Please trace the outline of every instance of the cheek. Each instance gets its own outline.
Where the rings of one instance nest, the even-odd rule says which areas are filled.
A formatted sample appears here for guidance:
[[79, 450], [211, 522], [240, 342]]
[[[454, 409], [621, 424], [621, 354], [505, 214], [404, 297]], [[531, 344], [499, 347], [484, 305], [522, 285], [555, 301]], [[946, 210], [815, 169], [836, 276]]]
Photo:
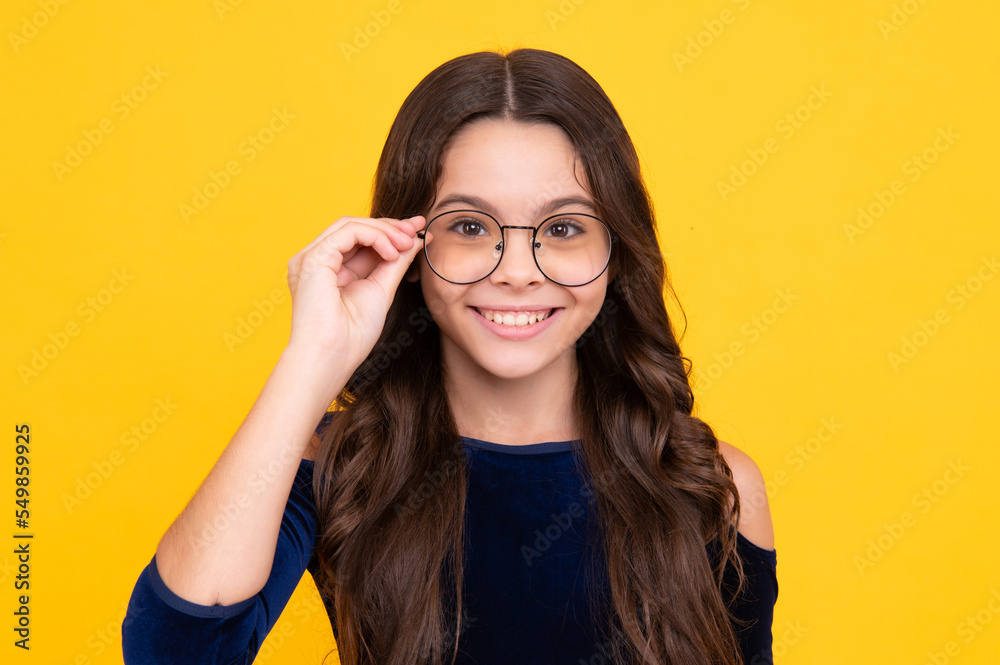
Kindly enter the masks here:
[[608, 295], [607, 280], [602, 279], [597, 282], [595, 287], [592, 291], [588, 291], [586, 300], [589, 310], [593, 311], [595, 314], [601, 310], [604, 305]]
[[459, 317], [464, 315], [464, 308], [462, 297], [464, 292], [462, 287], [451, 285], [441, 279], [425, 265], [421, 267], [421, 275], [420, 284], [426, 307], [439, 324], [447, 317]]
[[587, 314], [588, 329], [591, 325], [598, 324], [604, 319], [606, 314], [605, 309], [615, 306], [613, 302], [605, 302], [606, 296], [606, 288], [601, 287], [593, 292], [586, 300], [584, 307]]

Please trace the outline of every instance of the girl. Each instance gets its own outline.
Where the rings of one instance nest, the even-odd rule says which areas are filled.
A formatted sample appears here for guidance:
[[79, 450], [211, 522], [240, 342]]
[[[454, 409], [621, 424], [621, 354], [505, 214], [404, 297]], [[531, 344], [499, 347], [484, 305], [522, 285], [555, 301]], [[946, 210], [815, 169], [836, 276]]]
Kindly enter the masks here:
[[541, 50], [518, 49], [506, 54], [483, 52], [458, 57], [433, 70], [406, 98], [390, 130], [376, 173], [370, 217], [341, 217], [288, 262], [293, 309], [290, 341], [246, 419], [183, 512], [169, 528], [135, 586], [123, 626], [123, 648], [127, 664], [252, 662], [306, 569], [317, 582], [344, 665], [438, 663], [770, 663], [771, 621], [777, 590], [772, 528], [761, 474], [749, 456], [718, 440], [709, 426], [692, 415], [693, 392], [662, 294], [668, 287], [651, 205], [634, 147], [612, 103], [591, 76], [567, 58]]

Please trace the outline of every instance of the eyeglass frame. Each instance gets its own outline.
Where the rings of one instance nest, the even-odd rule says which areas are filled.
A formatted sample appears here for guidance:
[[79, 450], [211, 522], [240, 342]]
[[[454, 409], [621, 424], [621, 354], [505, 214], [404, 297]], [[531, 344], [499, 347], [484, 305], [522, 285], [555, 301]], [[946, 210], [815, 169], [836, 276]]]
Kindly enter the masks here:
[[[604, 221], [597, 217], [588, 213], [570, 212], [557, 213], [544, 219], [536, 226], [503, 225], [492, 215], [483, 211], [474, 209], [460, 209], [441, 212], [429, 221], [424, 229], [416, 232], [416, 236], [423, 240], [423, 253], [428, 265], [437, 276], [450, 283], [461, 285], [473, 284], [487, 278], [500, 266], [507, 243], [504, 229], [532, 229], [531, 243], [532, 256], [536, 266], [546, 279], [558, 285], [570, 288], [587, 285], [599, 278], [609, 267], [614, 244], [619, 238]], [[442, 216], [460, 212], [471, 212], [484, 215], [494, 221], [500, 229], [502, 246], [495, 266], [483, 277], [470, 282], [455, 282], [444, 277], [434, 269], [427, 252], [426, 230], [434, 221]], [[567, 215], [576, 215], [589, 217], [599, 222], [608, 232], [610, 239], [608, 259], [605, 265], [599, 273], [589, 281], [576, 285], [563, 284], [554, 280], [546, 274], [539, 264], [535, 250], [542, 245], [536, 241], [537, 231], [550, 220]]]

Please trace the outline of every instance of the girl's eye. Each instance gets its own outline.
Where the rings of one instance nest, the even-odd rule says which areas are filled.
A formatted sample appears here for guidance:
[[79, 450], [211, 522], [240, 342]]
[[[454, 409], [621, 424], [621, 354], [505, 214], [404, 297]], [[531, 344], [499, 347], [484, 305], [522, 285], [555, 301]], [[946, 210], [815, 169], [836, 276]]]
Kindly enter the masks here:
[[452, 230], [457, 230], [461, 235], [468, 236], [472, 236], [483, 235], [484, 228], [480, 221], [469, 219], [467, 220], [459, 220], [453, 223], [451, 227]]
[[548, 225], [544, 234], [559, 238], [565, 238], [577, 235], [583, 231], [580, 225], [573, 221], [574, 220], [563, 220], [555, 221]]

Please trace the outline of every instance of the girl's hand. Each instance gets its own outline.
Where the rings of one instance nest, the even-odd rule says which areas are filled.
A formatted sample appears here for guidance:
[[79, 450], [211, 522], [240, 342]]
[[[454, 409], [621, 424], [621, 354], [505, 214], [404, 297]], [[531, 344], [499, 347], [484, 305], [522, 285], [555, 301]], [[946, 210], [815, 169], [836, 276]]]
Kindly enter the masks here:
[[389, 308], [402, 278], [423, 244], [414, 234], [426, 224], [423, 215], [402, 220], [345, 216], [336, 221], [288, 262], [288, 282], [293, 304], [292, 323], [289, 345], [339, 356], [354, 371], [368, 355], [381, 334]]

